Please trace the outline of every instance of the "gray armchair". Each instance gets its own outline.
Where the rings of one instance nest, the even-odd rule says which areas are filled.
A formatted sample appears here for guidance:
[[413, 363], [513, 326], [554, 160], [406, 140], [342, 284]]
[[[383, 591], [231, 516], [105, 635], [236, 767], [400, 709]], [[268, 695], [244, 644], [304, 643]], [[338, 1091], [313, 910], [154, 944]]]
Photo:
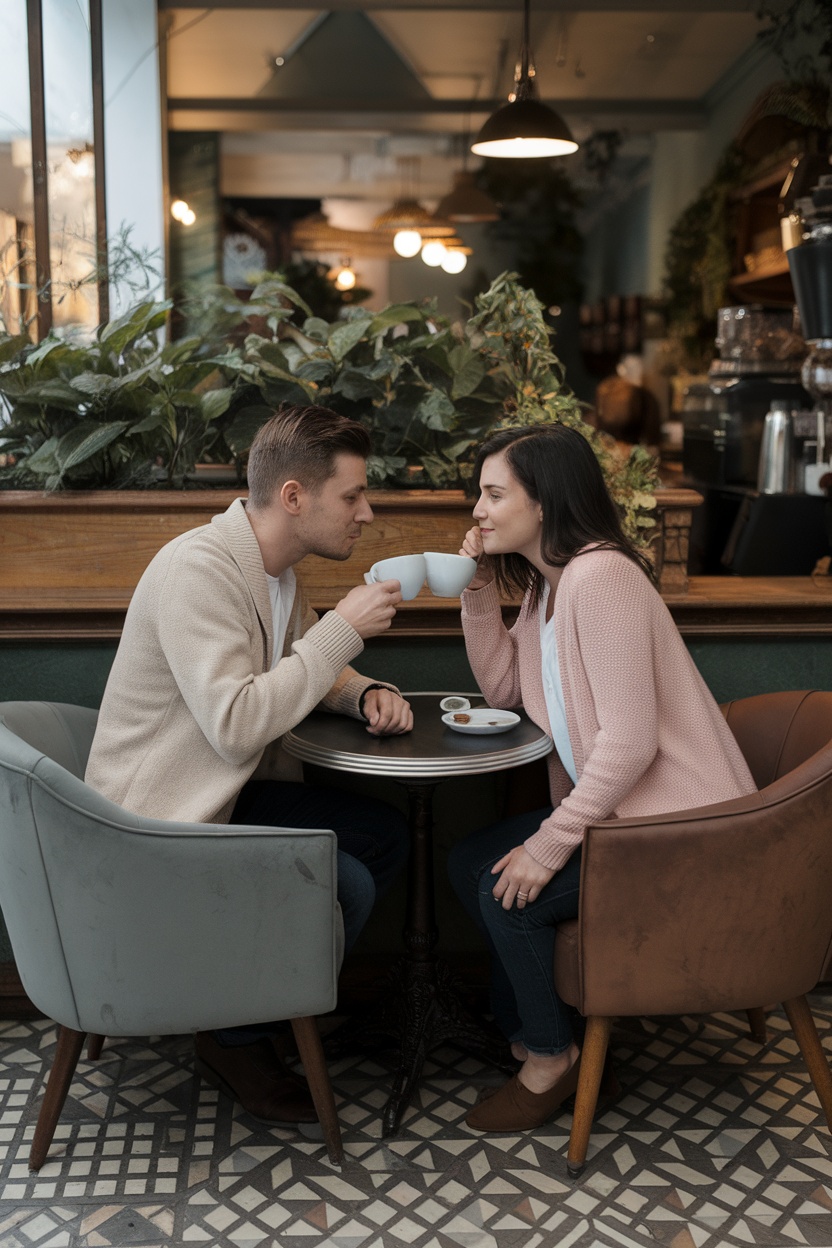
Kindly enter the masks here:
[[29, 1165], [38, 1170], [46, 1156], [86, 1037], [185, 1033], [290, 1018], [331, 1160], [340, 1161], [342, 1149], [334, 1099], [314, 1016], [334, 1008], [343, 946], [342, 924], [336, 900], [336, 842], [332, 831], [173, 823], [140, 817], [108, 801], [82, 782], [97, 717], [90, 709], [60, 703], [0, 702], [0, 901], [23, 986], [36, 1006], [59, 1024], [58, 1047], [35, 1132]]

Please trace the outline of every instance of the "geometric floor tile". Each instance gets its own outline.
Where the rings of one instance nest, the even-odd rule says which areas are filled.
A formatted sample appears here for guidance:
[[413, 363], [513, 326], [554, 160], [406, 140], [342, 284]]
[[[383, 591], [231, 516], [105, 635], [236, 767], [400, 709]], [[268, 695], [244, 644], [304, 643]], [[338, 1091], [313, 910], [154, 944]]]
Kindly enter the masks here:
[[[463, 1118], [483, 1086], [499, 1084], [502, 1075], [450, 1047], [430, 1055], [417, 1098], [396, 1137], [382, 1140], [379, 1121], [392, 1066], [391, 1054], [342, 1058], [331, 1067], [345, 1143], [346, 1159], [340, 1170], [328, 1161], [317, 1126], [296, 1131], [259, 1125], [221, 1093], [202, 1084], [192, 1071], [191, 1042], [186, 1036], [107, 1042], [98, 1062], [80, 1061], [50, 1154], [39, 1175], [30, 1174], [26, 1163], [47, 1060], [54, 1053], [55, 1029], [45, 1020], [0, 1023], [0, 1248], [406, 1248], [742, 1248], [746, 1245], [832, 1248], [832, 1141], [786, 1019], [779, 1010], [769, 1016], [766, 1046], [751, 1041], [744, 1014], [620, 1020], [613, 1031], [612, 1052], [622, 1091], [616, 1102], [599, 1105], [586, 1170], [578, 1182], [568, 1179], [564, 1161], [570, 1123], [568, 1111], [533, 1133], [485, 1136], [466, 1128]], [[832, 1056], [832, 994], [819, 990], [810, 1000], [824, 1047]]]

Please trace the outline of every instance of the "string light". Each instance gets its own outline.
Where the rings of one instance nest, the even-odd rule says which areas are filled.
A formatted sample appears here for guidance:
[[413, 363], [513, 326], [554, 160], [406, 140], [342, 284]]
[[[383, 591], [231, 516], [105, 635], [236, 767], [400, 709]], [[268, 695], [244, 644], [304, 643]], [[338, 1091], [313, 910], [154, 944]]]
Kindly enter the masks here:
[[431, 267], [439, 267], [442, 263], [447, 253], [444, 243], [437, 239], [431, 239], [424, 244], [421, 250], [421, 257], [425, 264]]
[[185, 226], [189, 226], [193, 225], [196, 219], [196, 214], [190, 207], [187, 202], [181, 199], [175, 199], [171, 205], [170, 211], [173, 218]]
[[441, 266], [444, 271], [450, 274], [455, 275], [461, 273], [465, 268], [467, 264], [467, 256], [464, 251], [452, 248], [446, 249], [446, 253], [441, 262]]
[[337, 289], [344, 292], [351, 290], [355, 287], [357, 279], [356, 273], [348, 263], [340, 268], [335, 276], [334, 283]]
[[393, 247], [397, 254], [404, 258], [412, 258], [418, 254], [422, 246], [422, 236], [416, 229], [403, 229], [396, 232], [393, 239]]

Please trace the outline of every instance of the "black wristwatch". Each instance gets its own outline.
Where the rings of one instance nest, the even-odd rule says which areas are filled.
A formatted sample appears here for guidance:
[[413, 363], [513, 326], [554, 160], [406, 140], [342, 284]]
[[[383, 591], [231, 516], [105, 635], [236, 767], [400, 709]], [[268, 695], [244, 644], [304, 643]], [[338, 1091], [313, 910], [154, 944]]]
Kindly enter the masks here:
[[396, 688], [383, 683], [371, 683], [365, 687], [360, 696], [358, 705], [359, 713], [363, 718], [367, 719], [364, 710], [364, 700], [367, 693], [372, 690], [376, 690], [387, 689], [394, 693], [399, 694]]

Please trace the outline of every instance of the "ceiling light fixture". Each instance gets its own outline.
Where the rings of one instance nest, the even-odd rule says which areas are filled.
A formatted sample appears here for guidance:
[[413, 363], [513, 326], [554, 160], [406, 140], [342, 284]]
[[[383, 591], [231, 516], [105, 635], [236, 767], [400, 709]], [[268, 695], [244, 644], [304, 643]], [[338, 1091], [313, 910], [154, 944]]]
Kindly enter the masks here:
[[500, 212], [496, 203], [483, 191], [476, 186], [475, 173], [463, 169], [455, 173], [453, 179], [453, 189], [438, 203], [436, 215], [455, 223], [464, 224], [497, 221], [500, 217]]
[[404, 258], [409, 258], [418, 254], [424, 239], [453, 236], [454, 228], [450, 222], [430, 213], [418, 200], [419, 157], [405, 157], [398, 160], [401, 184], [401, 193], [391, 207], [374, 220], [373, 230], [394, 233], [393, 244], [395, 252]]
[[452, 275], [456, 275], [462, 272], [467, 265], [468, 255], [471, 254], [471, 249], [460, 245], [455, 245], [452, 241], [445, 246], [446, 253], [441, 262], [441, 268], [446, 272]]
[[393, 247], [398, 256], [405, 258], [411, 258], [417, 255], [422, 245], [422, 237], [416, 229], [405, 229], [396, 231], [393, 240]]
[[439, 267], [442, 263], [447, 253], [445, 245], [440, 239], [429, 239], [423, 246], [421, 250], [421, 257], [425, 264], [431, 267]]
[[353, 269], [349, 260], [346, 260], [338, 270], [334, 278], [334, 284], [339, 291], [345, 292], [351, 290], [356, 286], [357, 276]]
[[491, 115], [483, 125], [471, 150], [477, 155], [505, 158], [541, 158], [565, 155], [576, 151], [578, 147], [567, 124], [560, 115], [537, 99], [535, 72], [530, 50], [529, 29], [529, 0], [524, 0], [524, 31], [520, 58], [515, 74], [515, 86], [508, 103]]
[[196, 214], [190, 207], [187, 202], [181, 199], [177, 199], [172, 202], [170, 210], [174, 219], [186, 226], [190, 226], [194, 224], [196, 220]]

